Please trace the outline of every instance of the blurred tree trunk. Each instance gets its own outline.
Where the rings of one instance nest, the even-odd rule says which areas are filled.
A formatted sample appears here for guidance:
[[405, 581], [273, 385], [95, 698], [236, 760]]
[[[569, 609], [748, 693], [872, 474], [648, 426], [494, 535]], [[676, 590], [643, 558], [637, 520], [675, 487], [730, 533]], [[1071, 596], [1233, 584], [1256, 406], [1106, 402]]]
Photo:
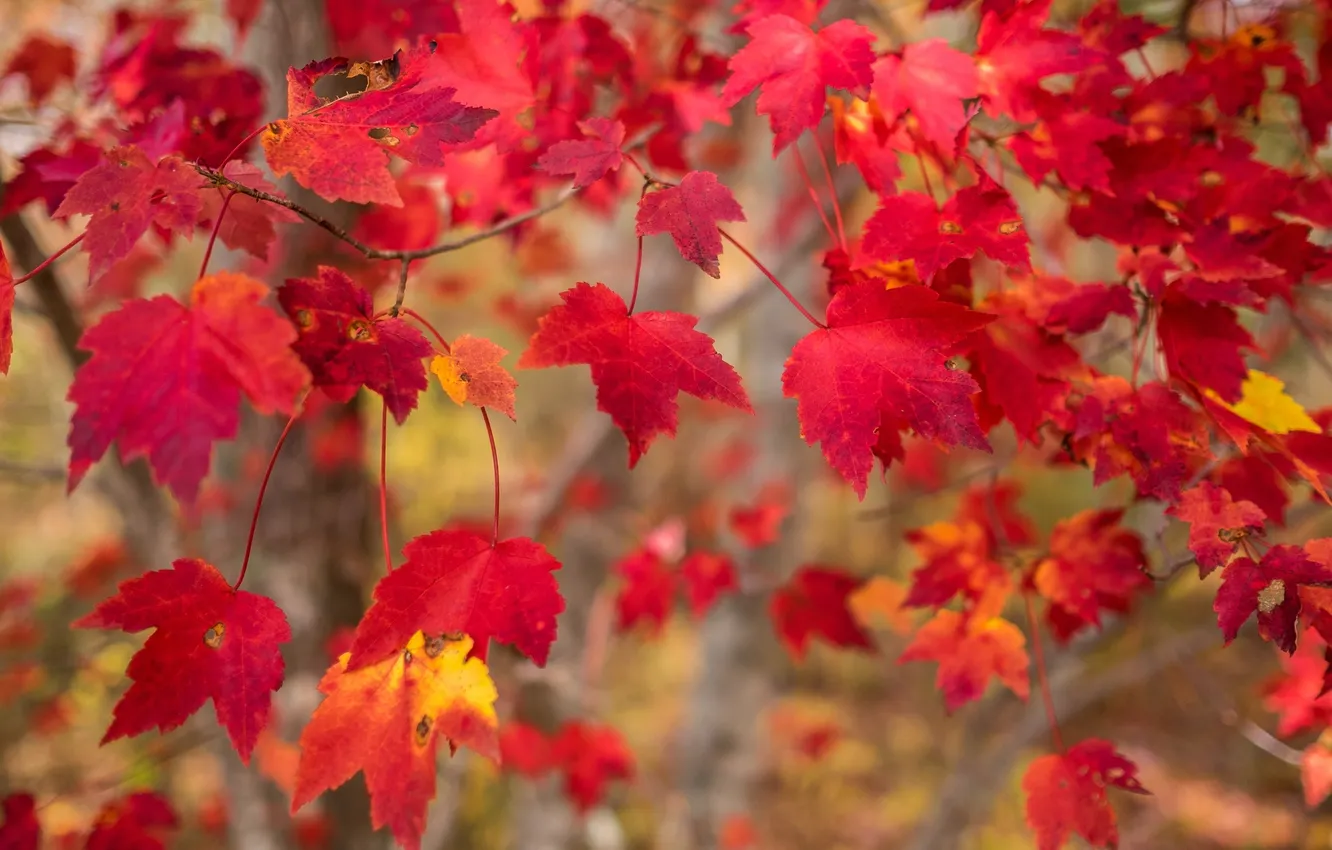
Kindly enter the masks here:
[[[294, 428], [273, 470], [259, 522], [245, 588], [272, 597], [287, 614], [294, 638], [285, 648], [286, 680], [275, 701], [279, 735], [294, 743], [321, 699], [316, 686], [330, 663], [327, 640], [339, 626], [355, 626], [365, 606], [362, 589], [383, 565], [379, 564], [374, 486], [361, 465], [321, 469], [311, 451], [311, 430], [330, 423], [304, 420]], [[246, 59], [258, 69], [268, 85], [268, 114], [286, 115], [286, 69], [330, 54], [322, 0], [285, 0], [268, 3], [245, 48]], [[226, 759], [231, 806], [231, 844], [239, 850], [265, 850], [295, 846], [285, 796], [269, 781], [228, 753]], [[255, 459], [269, 457], [285, 423], [276, 418], [250, 415], [243, 422], [240, 437], [228, 453], [231, 478], [242, 480], [232, 511], [206, 531], [209, 552], [224, 552], [221, 562], [240, 566], [259, 482], [253, 474]], [[360, 776], [316, 802], [329, 820], [329, 847], [338, 850], [364, 850], [388, 844], [371, 829], [367, 796]], [[288, 181], [283, 190], [297, 202], [335, 221], [350, 222], [353, 209], [333, 206]], [[298, 242], [284, 251], [284, 262], [269, 279], [276, 281], [309, 271]], [[360, 405], [330, 408], [326, 418], [362, 416]]]

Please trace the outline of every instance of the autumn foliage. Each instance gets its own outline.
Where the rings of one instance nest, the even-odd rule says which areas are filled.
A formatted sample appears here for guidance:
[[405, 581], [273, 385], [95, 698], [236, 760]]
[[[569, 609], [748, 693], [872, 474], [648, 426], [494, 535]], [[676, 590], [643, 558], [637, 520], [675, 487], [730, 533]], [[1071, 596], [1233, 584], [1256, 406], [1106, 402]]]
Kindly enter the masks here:
[[[218, 452], [252, 415], [286, 422], [261, 483], [243, 561], [208, 563], [189, 533], [173, 559], [105, 588], [130, 553], [109, 547], [66, 581], [75, 593], [107, 588], [73, 627], [148, 634], [129, 662], [102, 742], [178, 728], [209, 702], [238, 759], [282, 787], [295, 813], [362, 773], [373, 827], [418, 850], [437, 787], [437, 762], [466, 748], [519, 778], [557, 782], [580, 817], [635, 780], [636, 755], [616, 727], [591, 714], [540, 728], [517, 718], [499, 666], [547, 667], [566, 632], [564, 576], [589, 564], [557, 561], [558, 523], [531, 519], [500, 483], [501, 426], [533, 415], [523, 388], [566, 366], [587, 387], [635, 473], [689, 422], [773, 415], [773, 398], [792, 402], [781, 427], [822, 453], [827, 478], [857, 498], [952, 496], [932, 521], [891, 532], [915, 564], [904, 582], [815, 558], [780, 576], [752, 568], [750, 553], [784, 545], [784, 527], [816, 480], [770, 482], [749, 501], [715, 505], [689, 539], [647, 530], [609, 566], [615, 591], [592, 602], [591, 626], [657, 640], [678, 609], [704, 622], [731, 596], [760, 597], [772, 636], [798, 666], [820, 651], [883, 653], [885, 628], [903, 635], [896, 662], [929, 665], [941, 712], [965, 714], [990, 693], [1041, 703], [1050, 739], [1020, 779], [1036, 847], [1118, 846], [1122, 793], [1147, 796], [1138, 765], [1107, 736], [1065, 741], [1049, 658], [1133, 618], [1151, 596], [1199, 585], [1213, 606], [1215, 646], [1266, 640], [1286, 665], [1265, 693], [1286, 734], [1332, 727], [1332, 542], [1293, 520], [1297, 510], [1326, 510], [1332, 466], [1332, 411], [1315, 408], [1282, 370], [1300, 354], [1324, 364], [1332, 184], [1322, 163], [1332, 114], [1332, 35], [1326, 4], [1245, 6], [1208, 0], [1144, 17], [1110, 1], [1054, 7], [1051, 0], [930, 0], [923, 17], [966, 16], [974, 38], [905, 37], [880, 11], [810, 0], [667, 4], [666, 24], [634, 6], [617, 15], [562, 2], [326, 2], [335, 55], [287, 69], [285, 110], [267, 114], [260, 77], [240, 59], [189, 41], [185, 12], [118, 10], [99, 50], [84, 56], [52, 34], [31, 33], [3, 68], [36, 110], [71, 89], [90, 107], [20, 157], [5, 184], [0, 213], [72, 234], [49, 258], [22, 258], [9, 228], [0, 255], [0, 373], [19, 372], [30, 354], [12, 316], [35, 286], [51, 318], [54, 263], [86, 253], [88, 295], [71, 307], [67, 490], [77, 492], [98, 468], [145, 460], [149, 482], [177, 504], [183, 529], [209, 509]], [[300, 741], [280, 741], [271, 723], [284, 674], [296, 618], [244, 580], [284, 565], [250, 561], [265, 490], [288, 437], [319, 409], [362, 405], [383, 425], [374, 451], [383, 564], [358, 625], [339, 637]], [[634, 269], [566, 280], [557, 297], [493, 305], [527, 340], [513, 354], [452, 313], [449, 340], [422, 314], [433, 285], [425, 261], [491, 238], [540, 255], [549, 216], [572, 209], [613, 225]], [[390, 543], [389, 423], [411, 429], [429, 392], [478, 411], [493, 464], [493, 514], [478, 522], [455, 516]], [[803, 326], [774, 369], [742, 369], [738, 346], [684, 295], [696, 268], [724, 296], [737, 274], [754, 275]], [[168, 800], [143, 791], [111, 800], [86, 835], [88, 848], [161, 847], [179, 825]], [[1020, 480], [1032, 470], [1058, 483], [1087, 480], [1098, 500], [1037, 523]], [[794, 184], [774, 234], [738, 187], [737, 162]], [[0, 848], [26, 850], [41, 842], [36, 797], [18, 788], [4, 798]], [[143, 270], [190, 239], [204, 246], [198, 274], [165, 292], [142, 289]], [[643, 308], [645, 242], [674, 246], [672, 308]], [[1332, 790], [1332, 747], [1323, 736], [1300, 759], [1306, 800], [1314, 806]], [[818, 242], [781, 270], [774, 258], [797, 239], [790, 221], [817, 216]], [[237, 45], [252, 35], [262, 2], [224, 3]], [[316, 435], [320, 451], [361, 461], [359, 423], [349, 433]], [[1089, 280], [1070, 246], [1092, 246], [1114, 269]], [[759, 121], [762, 144], [716, 144], [725, 128]], [[553, 515], [579, 511], [575, 485], [564, 482]], [[0, 599], [3, 637], [7, 615], [32, 605], [16, 591]], [[745, 821], [718, 840], [751, 841]], [[1274, 151], [1263, 133], [1279, 131], [1290, 150]]]

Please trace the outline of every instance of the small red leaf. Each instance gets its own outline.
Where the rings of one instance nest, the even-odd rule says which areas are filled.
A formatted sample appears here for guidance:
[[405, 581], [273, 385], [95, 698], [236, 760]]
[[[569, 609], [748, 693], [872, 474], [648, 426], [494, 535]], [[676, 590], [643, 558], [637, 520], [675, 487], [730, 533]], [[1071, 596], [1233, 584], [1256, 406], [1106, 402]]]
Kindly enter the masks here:
[[1194, 554], [1203, 578], [1216, 568], [1224, 565], [1244, 538], [1256, 532], [1261, 532], [1267, 517], [1263, 510], [1251, 502], [1245, 500], [1235, 501], [1228, 490], [1205, 481], [1181, 494], [1180, 501], [1166, 512], [1190, 524], [1189, 547]]
[[1073, 746], [1065, 753], [1042, 756], [1031, 763], [1023, 777], [1022, 786], [1027, 798], [1026, 807], [1027, 822], [1036, 833], [1038, 850], [1058, 850], [1076, 833], [1093, 846], [1113, 848], [1118, 845], [1118, 833], [1114, 811], [1109, 805], [1106, 790], [1110, 785], [1139, 795], [1148, 793], [1136, 778], [1137, 767], [1114, 749], [1112, 743], [1099, 739], [1088, 739]]
[[592, 184], [608, 173], [618, 171], [623, 159], [621, 150], [625, 137], [625, 127], [620, 121], [603, 118], [592, 118], [577, 124], [588, 138], [577, 140], [568, 140], [555, 143], [537, 160], [536, 167], [549, 174], [572, 174], [574, 188], [583, 188]]
[[770, 612], [779, 638], [796, 661], [802, 660], [813, 637], [820, 637], [833, 646], [876, 651], [871, 638], [856, 621], [849, 607], [848, 597], [863, 584], [860, 580], [838, 569], [818, 566], [803, 566], [783, 586], [773, 593], [770, 605]]
[[713, 278], [720, 278], [719, 258], [723, 248], [721, 237], [716, 223], [720, 221], [746, 221], [743, 211], [728, 189], [710, 172], [690, 171], [678, 185], [642, 196], [638, 209], [636, 231], [638, 236], [669, 232], [681, 254], [687, 260], [697, 265]]

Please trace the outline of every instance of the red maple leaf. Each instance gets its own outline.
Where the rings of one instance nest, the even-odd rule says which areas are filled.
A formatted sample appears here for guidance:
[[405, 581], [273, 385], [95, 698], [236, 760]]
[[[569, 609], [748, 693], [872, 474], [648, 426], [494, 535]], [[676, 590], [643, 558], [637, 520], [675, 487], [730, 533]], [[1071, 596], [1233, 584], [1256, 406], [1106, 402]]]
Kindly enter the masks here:
[[987, 535], [986, 527], [974, 521], [964, 519], [958, 522], [939, 522], [906, 532], [905, 538], [924, 563], [913, 571], [910, 590], [903, 602], [903, 606], [940, 608], [959, 595], [963, 597], [968, 615], [985, 617], [998, 615], [1013, 589], [1013, 581], [1004, 565], [999, 562], [998, 545]]
[[739, 585], [734, 565], [731, 559], [722, 553], [695, 552], [687, 556], [681, 564], [679, 569], [686, 599], [695, 618], [701, 618], [722, 594], [738, 589]]
[[565, 790], [579, 812], [585, 813], [599, 803], [604, 796], [606, 784], [612, 780], [631, 780], [635, 771], [635, 759], [619, 732], [612, 726], [575, 720], [566, 722], [552, 742], [551, 750], [554, 761], [560, 765], [565, 775]]
[[78, 214], [90, 215], [83, 244], [90, 257], [90, 275], [94, 280], [127, 254], [153, 223], [171, 232], [192, 233], [203, 207], [203, 178], [179, 156], [168, 156], [155, 163], [138, 147], [126, 146], [109, 150], [101, 163], [87, 171], [73, 184], [52, 216], [59, 219]]
[[4, 248], [0, 244], [0, 374], [7, 374], [11, 364], [13, 348], [13, 310], [15, 303], [15, 291], [14, 278]]
[[557, 617], [565, 605], [552, 572], [561, 566], [541, 545], [527, 538], [511, 538], [492, 545], [490, 540], [467, 529], [441, 529], [413, 539], [404, 548], [405, 563], [380, 579], [373, 592], [374, 602], [357, 627], [348, 671], [360, 670], [400, 650], [412, 634], [420, 630], [430, 634], [462, 632], [471, 636], [476, 645], [475, 653], [484, 659], [491, 638], [512, 646], [543, 667], [556, 636]]
[[749, 413], [751, 408], [737, 372], [715, 352], [711, 338], [694, 329], [697, 319], [687, 314], [661, 311], [630, 314], [622, 298], [603, 284], [580, 283], [560, 294], [563, 304], [554, 306], [542, 319], [518, 365], [527, 368], [588, 364], [597, 390], [598, 409], [609, 414], [629, 441], [629, 465], [632, 469], [658, 434], [674, 435], [678, 421], [676, 396], [683, 391], [704, 400], [713, 399]]
[[1083, 283], [1074, 287], [1068, 294], [1051, 304], [1043, 322], [1046, 329], [1052, 332], [1064, 332], [1074, 335], [1086, 334], [1099, 329], [1112, 314], [1133, 318], [1137, 313], [1132, 291], [1125, 285], [1102, 283]]
[[484, 661], [470, 655], [474, 642], [466, 635], [427, 636], [417, 631], [391, 654], [369, 666], [350, 671], [346, 653], [327, 670], [318, 687], [326, 696], [301, 734], [301, 753], [291, 807], [293, 814], [325, 791], [340, 786], [362, 771], [370, 798], [371, 823], [376, 829], [388, 826], [395, 840], [409, 850], [419, 850], [428, 804], [436, 794], [437, 754], [441, 740], [453, 749], [464, 745], [494, 761], [500, 758], [494, 702], [498, 695]]
[[509, 3], [492, 0], [455, 0], [460, 32], [437, 35], [431, 74], [433, 86], [455, 89], [453, 96], [459, 102], [498, 113], [480, 132], [486, 140], [498, 142], [500, 150], [509, 150], [531, 136], [531, 131], [519, 121], [519, 116], [535, 104], [534, 81], [529, 57], [538, 47], [536, 30], [520, 25]]
[[1151, 589], [1152, 583], [1146, 572], [1146, 559], [1139, 536], [1120, 525], [1123, 509], [1083, 510], [1057, 523], [1051, 535], [1048, 555], [1036, 564], [1032, 580], [1037, 590], [1050, 601], [1049, 620], [1057, 638], [1065, 641], [1085, 625], [1099, 626], [1101, 610], [1126, 613], [1135, 597]]
[[818, 636], [833, 646], [875, 651], [873, 641], [854, 618], [848, 604], [848, 597], [862, 585], [861, 580], [838, 569], [819, 566], [801, 566], [784, 586], [772, 593], [770, 612], [779, 639], [797, 661], [802, 660], [812, 639]]
[[625, 631], [641, 622], [646, 624], [651, 634], [659, 634], [671, 612], [677, 576], [656, 552], [646, 548], [632, 552], [618, 561], [613, 569], [624, 581], [616, 597], [617, 629]]
[[0, 78], [20, 74], [27, 78], [29, 101], [33, 106], [40, 106], [63, 81], [73, 81], [77, 70], [77, 58], [73, 46], [63, 41], [56, 40], [42, 34], [32, 34], [11, 57], [1, 74]]
[[1030, 271], [1029, 240], [1020, 217], [1007, 191], [984, 176], [980, 183], [957, 192], [939, 209], [931, 196], [915, 191], [880, 198], [880, 207], [865, 225], [863, 248], [866, 258], [882, 261], [913, 260], [919, 280], [927, 283], [941, 270], [958, 259], [970, 258], [983, 251], [989, 258], [1018, 271]]
[[1029, 693], [1028, 657], [1023, 633], [1010, 622], [1000, 617], [972, 617], [950, 610], [939, 610], [931, 620], [921, 627], [899, 659], [899, 663], [914, 661], [937, 661], [939, 666], [935, 684], [944, 697], [946, 709], [951, 713], [970, 701], [981, 698], [992, 677], [997, 678], [1024, 701]]
[[91, 465], [103, 456], [113, 441], [118, 442], [124, 461], [146, 455], [155, 477], [184, 502], [193, 502], [209, 468], [213, 442], [236, 436], [242, 391], [260, 413], [291, 413], [311, 376], [289, 346], [296, 340], [296, 330], [283, 318], [260, 303], [270, 290], [263, 283], [238, 273], [218, 273], [195, 282], [188, 306], [167, 295], [127, 302], [84, 333], [79, 346], [93, 354], [77, 371], [67, 397], [75, 406], [67, 442], [71, 450], [69, 488], [75, 489]]
[[746, 31], [751, 40], [728, 61], [731, 75], [721, 95], [724, 106], [732, 107], [755, 88], [763, 87], [757, 103], [757, 112], [768, 116], [774, 135], [774, 156], [793, 142], [806, 130], [816, 126], [824, 115], [826, 87], [848, 90], [865, 99], [873, 79], [873, 33], [850, 19], [839, 20], [816, 32], [807, 24], [785, 14], [773, 14], [750, 23]]
[[591, 118], [577, 125], [588, 138], [560, 141], [550, 146], [537, 161], [536, 168], [551, 174], [574, 174], [573, 186], [581, 189], [592, 184], [608, 173], [618, 171], [623, 159], [621, 148], [625, 139], [625, 127], [620, 121], [603, 118]]
[[278, 293], [279, 302], [295, 324], [300, 335], [292, 347], [311, 372], [315, 384], [336, 401], [347, 402], [363, 386], [381, 395], [398, 423], [402, 424], [417, 404], [419, 393], [429, 386], [423, 359], [435, 350], [421, 332], [402, 318], [374, 315], [371, 294], [338, 269], [320, 265], [316, 278], [288, 279]]
[[1018, 162], [1034, 182], [1042, 182], [1051, 171], [1057, 172], [1063, 184], [1072, 189], [1110, 191], [1109, 176], [1113, 165], [1097, 143], [1121, 135], [1125, 132], [1124, 126], [1108, 118], [1073, 107], [1071, 99], [1052, 102], [1044, 111], [1047, 116], [1032, 129], [1015, 135], [1008, 144]]
[[[280, 205], [237, 193], [227, 203], [224, 198], [231, 190], [219, 188], [216, 192], [204, 192], [199, 227], [212, 230], [220, 215], [222, 224], [217, 229], [218, 238], [229, 248], [242, 250], [259, 259], [267, 260], [269, 248], [276, 238], [276, 224], [301, 222], [300, 216]], [[234, 182], [279, 197], [283, 194], [270, 182], [256, 166], [239, 160], [230, 160], [223, 167], [220, 174]]]
[[1172, 290], [1161, 303], [1157, 325], [1157, 332], [1166, 364], [1171, 376], [1189, 381], [1202, 388], [1214, 390], [1225, 402], [1237, 402], [1241, 396], [1241, 389], [1248, 372], [1241, 351], [1254, 348], [1253, 338], [1240, 324], [1234, 308], [1218, 304], [1202, 305], [1180, 296]]
[[283, 611], [269, 598], [233, 589], [215, 567], [199, 559], [178, 559], [171, 570], [157, 570], [121, 583], [117, 595], [100, 603], [90, 614], [73, 623], [78, 628], [120, 629], [128, 633], [156, 629], [129, 663], [127, 673], [133, 683], [115, 706], [112, 722], [101, 743], [142, 733], [154, 727], [166, 732], [177, 727], [212, 698], [219, 723], [225, 728], [242, 761], [246, 764], [270, 713], [272, 693], [283, 684], [284, 663], [278, 646], [292, 637]]
[[1247, 556], [1234, 559], [1224, 568], [1222, 581], [1214, 605], [1220, 627], [1228, 645], [1236, 637], [1241, 626], [1256, 612], [1260, 634], [1288, 654], [1294, 654], [1297, 641], [1296, 623], [1301, 611], [1300, 585], [1325, 585], [1332, 583], [1332, 569], [1314, 560], [1300, 546], [1278, 545], [1268, 550], [1257, 564]]
[[1105, 58], [1100, 51], [1086, 44], [1076, 34], [1043, 28], [1052, 0], [1037, 0], [1015, 6], [1015, 11], [1005, 15], [991, 10], [983, 16], [977, 35], [976, 59], [981, 91], [989, 113], [1007, 115], [1018, 121], [1028, 121], [1032, 116], [1032, 102], [1039, 92], [1039, 81], [1054, 74], [1075, 73], [1103, 62]]
[[1118, 833], [1114, 811], [1109, 805], [1106, 790], [1110, 785], [1137, 794], [1148, 794], [1137, 778], [1137, 766], [1116, 751], [1110, 742], [1098, 739], [1086, 739], [1061, 754], [1051, 754], [1034, 759], [1023, 776], [1022, 786], [1027, 798], [1026, 807], [1027, 822], [1036, 833], [1038, 850], [1058, 850], [1076, 833], [1094, 847], [1115, 848], [1118, 843]]
[[321, 60], [288, 72], [288, 118], [269, 123], [260, 136], [269, 164], [277, 176], [290, 174], [300, 183], [327, 199], [400, 206], [402, 202], [388, 168], [390, 154], [424, 166], [442, 166], [444, 146], [470, 140], [481, 126], [497, 113], [493, 110], [466, 106], [453, 100], [451, 89], [431, 77], [436, 70], [429, 47], [422, 47], [390, 60], [399, 73], [386, 85], [369, 87], [361, 94], [325, 102], [315, 94], [315, 84], [323, 77], [350, 69], [344, 59]]
[[94, 827], [84, 846], [86, 850], [166, 850], [165, 836], [178, 829], [179, 822], [169, 802], [160, 794], [153, 792], [136, 792], [103, 805], [96, 818]]
[[898, 54], [883, 55], [874, 65], [873, 94], [887, 121], [894, 122], [909, 110], [916, 119], [921, 137], [951, 156], [958, 135], [969, 119], [962, 101], [978, 98], [978, 74], [972, 57], [951, 47], [942, 39], [928, 39], [909, 44]]
[[1309, 729], [1325, 727], [1332, 724], [1332, 694], [1327, 691], [1326, 675], [1328, 670], [1327, 647], [1316, 632], [1309, 630], [1303, 636], [1295, 653], [1289, 656], [1280, 656], [1282, 672], [1263, 685], [1264, 705], [1268, 710], [1278, 714], [1277, 734], [1283, 738], [1297, 735]]
[[1227, 489], [1205, 481], [1197, 486], [1181, 493], [1179, 501], [1168, 509], [1167, 513], [1189, 523], [1189, 548], [1194, 554], [1200, 570], [1200, 576], [1204, 577], [1227, 562], [1241, 541], [1253, 534], [1262, 532], [1266, 518], [1264, 511], [1252, 502], [1245, 500], [1235, 501]]
[[636, 232], [638, 236], [669, 232], [677, 248], [685, 259], [697, 265], [713, 278], [720, 278], [718, 258], [723, 248], [717, 221], [746, 221], [742, 209], [728, 188], [719, 182], [715, 174], [708, 172], [690, 171], [677, 185], [641, 197], [636, 222]]
[[523, 722], [513, 721], [504, 724], [499, 732], [498, 740], [502, 766], [505, 771], [513, 771], [532, 778], [537, 778], [543, 774], [551, 767], [553, 760], [550, 742], [540, 729]]
[[789, 513], [791, 494], [785, 483], [780, 480], [765, 484], [751, 505], [739, 505], [732, 508], [728, 517], [730, 528], [747, 547], [759, 548], [775, 542], [779, 537], [783, 522]]
[[0, 846], [9, 850], [39, 850], [41, 839], [41, 827], [35, 813], [35, 798], [29, 793], [10, 793], [0, 801], [0, 810], [4, 815], [4, 821], [0, 825]]
[[806, 443], [821, 442], [825, 457], [863, 499], [874, 457], [872, 452], [884, 414], [904, 422], [923, 436], [945, 443], [989, 450], [970, 398], [979, 388], [968, 374], [947, 368], [948, 349], [993, 318], [941, 300], [934, 291], [918, 285], [886, 290], [872, 284], [841, 288], [833, 298], [827, 310], [827, 327], [810, 333], [795, 346], [783, 374], [784, 395], [799, 399], [798, 414]]

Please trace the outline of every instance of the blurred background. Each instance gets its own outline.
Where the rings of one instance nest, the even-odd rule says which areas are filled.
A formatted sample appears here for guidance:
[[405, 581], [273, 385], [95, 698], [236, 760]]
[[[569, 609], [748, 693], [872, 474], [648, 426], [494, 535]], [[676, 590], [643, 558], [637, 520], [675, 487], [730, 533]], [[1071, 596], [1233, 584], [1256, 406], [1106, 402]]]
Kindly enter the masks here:
[[[564, 564], [559, 576], [567, 604], [550, 664], [540, 671], [497, 646], [491, 655], [502, 717], [551, 734], [576, 717], [617, 730], [628, 753], [608, 744], [580, 769], [607, 781], [586, 812], [576, 812], [559, 771], [533, 778], [464, 753], [442, 761], [424, 845], [428, 850], [679, 848], [1031, 848], [1022, 812], [1021, 771], [1051, 745], [1042, 707], [998, 687], [950, 717], [934, 684], [935, 665], [896, 662], [923, 613], [896, 607], [917, 558], [904, 533], [951, 517], [968, 489], [1011, 481], [1042, 536], [1077, 509], [1128, 505], [1132, 488], [1122, 479], [1095, 490], [1086, 469], [1045, 464], [1056, 447], [1019, 450], [1008, 429], [994, 431], [994, 455], [918, 446], [860, 502], [800, 437], [793, 405], [781, 397], [781, 365], [807, 326], [729, 246], [717, 282], [704, 276], [660, 236], [646, 243], [641, 307], [692, 311], [744, 376], [756, 417], [683, 399], [679, 437], [659, 440], [631, 475], [624, 439], [597, 410], [586, 368], [518, 372], [518, 422], [496, 419], [506, 535], [536, 534]], [[242, 766], [206, 707], [180, 730], [98, 745], [141, 637], [68, 628], [121, 580], [185, 556], [201, 556], [235, 576], [259, 481], [282, 422], [249, 416], [237, 441], [218, 449], [203, 499], [187, 513], [149, 485], [145, 468], [105, 460], [72, 496], [64, 491], [72, 332], [131, 295], [187, 292], [207, 239], [163, 245], [152, 237], [90, 289], [85, 256], [75, 253], [17, 295], [14, 367], [0, 386], [0, 793], [32, 792], [51, 846], [78, 846], [105, 806], [135, 791], [159, 791], [174, 807], [179, 825], [161, 832], [171, 848], [387, 848], [387, 836], [371, 832], [361, 776], [293, 817], [286, 809], [298, 735], [319, 697], [314, 685], [345, 642], [384, 569], [378, 543], [378, 400], [335, 405], [316, 396], [277, 464], [262, 515], [247, 588], [276, 598], [295, 629], [275, 722], [250, 769]], [[1211, 608], [1216, 586], [1186, 578], [1160, 586], [1131, 617], [1050, 652], [1051, 684], [1066, 738], [1106, 737], [1139, 764], [1150, 797], [1113, 796], [1126, 849], [1332, 847], [1332, 817], [1304, 804], [1298, 761], [1316, 732], [1291, 719], [1280, 738], [1271, 683], [1317, 691], [1322, 669], [1317, 655], [1281, 664], [1273, 648], [1248, 633], [1224, 652]], [[517, 245], [500, 238], [414, 266], [408, 301], [451, 339], [464, 332], [496, 340], [517, 360], [540, 315], [575, 281], [602, 281], [626, 294], [633, 275], [635, 173], [624, 167], [621, 192], [599, 191], [540, 220]], [[825, 232], [789, 156], [773, 161], [768, 126], [742, 106], [730, 127], [711, 125], [688, 146], [696, 167], [718, 171], [750, 218], [732, 229], [817, 314], [826, 303]], [[389, 426], [388, 470], [393, 547], [450, 522], [490, 523], [490, 457], [481, 418], [432, 386], [404, 427]], [[254, 123], [285, 114], [285, 69], [338, 52], [322, 0], [269, 0], [242, 46], [219, 3], [130, 4], [131, 9], [187, 16], [181, 43], [210, 54], [162, 58], [162, 74], [233, 58], [262, 79], [269, 107]], [[769, 613], [770, 592], [803, 564], [833, 565], [878, 582], [851, 605], [877, 647], [871, 654], [814, 644], [799, 664], [780, 644]], [[485, 151], [455, 159], [444, 173], [405, 172], [407, 212], [374, 226], [287, 185], [291, 196], [349, 225], [425, 242], [506, 211]], [[740, 586], [699, 619], [679, 600], [662, 627], [617, 628], [618, 562], [647, 545], [673, 560], [688, 552], [722, 553], [735, 563]], [[68, 119], [92, 127], [112, 109], [82, 84], [60, 86], [36, 108], [21, 77], [0, 79], [0, 172], [7, 178]], [[589, 5], [632, 41], [642, 63], [671, 61], [688, 30], [711, 50], [734, 52], [727, 10], [698, 12], [658, 0], [607, 0]], [[70, 43], [82, 74], [101, 62], [119, 3], [3, 0], [0, 58], [10, 57], [35, 32]], [[1114, 250], [1071, 237], [1059, 198], [1014, 176], [1008, 185], [1021, 206], [1040, 269], [1080, 281], [1116, 279]], [[306, 226], [292, 227], [266, 265], [220, 248], [211, 267], [248, 270], [273, 284], [333, 263], [388, 300], [395, 268], [373, 268]], [[835, 2], [823, 19], [853, 15], [894, 46], [932, 36], [974, 44], [973, 15], [924, 15], [921, 2]], [[1311, 411], [1330, 402], [1328, 376], [1277, 310], [1253, 330], [1285, 353], [1270, 367]], [[24, 271], [77, 234], [31, 203], [3, 220], [7, 254]], [[1157, 568], [1186, 554], [1182, 534], [1149, 505], [1128, 512]], [[1102, 370], [1127, 374], [1129, 322], [1119, 318], [1078, 342]], [[1332, 515], [1296, 499], [1278, 541], [1332, 535]], [[835, 176], [849, 230], [859, 227], [876, 202], [850, 167]], [[1257, 131], [1270, 158], [1294, 157], [1298, 148], [1278, 110]], [[731, 512], [755, 508], [776, 531], [754, 547]], [[1179, 43], [1159, 38], [1147, 53], [1157, 69], [1182, 61]], [[1130, 10], [1173, 25], [1181, 2], [1151, 2]], [[1190, 20], [1196, 31], [1220, 28], [1220, 13], [1203, 5]], [[1076, 20], [1088, 4], [1060, 0], [1051, 20]], [[998, 274], [978, 260], [978, 289]], [[913, 164], [901, 186], [923, 189]], [[811, 164], [818, 153], [806, 137], [799, 149]], [[1235, 2], [1232, 16], [1267, 12]]]

